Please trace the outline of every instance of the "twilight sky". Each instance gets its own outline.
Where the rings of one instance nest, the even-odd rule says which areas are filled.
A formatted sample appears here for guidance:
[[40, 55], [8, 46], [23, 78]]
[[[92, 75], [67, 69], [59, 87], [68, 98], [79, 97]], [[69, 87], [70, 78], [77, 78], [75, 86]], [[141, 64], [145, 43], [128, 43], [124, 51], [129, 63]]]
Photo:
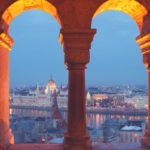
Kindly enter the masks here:
[[[11, 75], [10, 82], [11, 87], [18, 86], [34, 85], [34, 84], [38, 83], [41, 85], [45, 85], [47, 81], [50, 78], [51, 74], [58, 84], [67, 84], [67, 72], [64, 63], [64, 55], [63, 50], [58, 40], [59, 33], [60, 27], [53, 17], [48, 14], [41, 11], [35, 10], [31, 10], [21, 14], [15, 18], [11, 24], [10, 29], [10, 34], [13, 38], [15, 42], [12, 51], [10, 55], [11, 60], [10, 63], [10, 71]], [[109, 11], [105, 12], [93, 19], [92, 27], [97, 29], [97, 33], [95, 37], [90, 51], [91, 55], [91, 59], [90, 64], [87, 65], [86, 76], [86, 85], [96, 85], [131, 84], [147, 84], [147, 77], [146, 70], [143, 64], [140, 50], [135, 40], [136, 36], [138, 36], [139, 32], [138, 28], [135, 22], [127, 15], [123, 13], [115, 11]]]

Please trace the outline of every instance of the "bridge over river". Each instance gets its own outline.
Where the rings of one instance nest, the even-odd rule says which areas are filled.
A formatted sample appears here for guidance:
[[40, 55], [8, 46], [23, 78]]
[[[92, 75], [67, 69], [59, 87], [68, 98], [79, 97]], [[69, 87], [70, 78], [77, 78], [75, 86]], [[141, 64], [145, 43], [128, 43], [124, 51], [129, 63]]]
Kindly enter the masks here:
[[[141, 109], [142, 110], [138, 109], [130, 110], [112, 109], [109, 109], [111, 108], [107, 109], [101, 108], [88, 107], [86, 110], [87, 113], [100, 114], [104, 114], [108, 115], [106, 114], [117, 115], [121, 115], [136, 116], [147, 116], [148, 114], [147, 110]], [[38, 111], [50, 112], [51, 111], [51, 107], [46, 106], [48, 107], [34, 106], [28, 106], [14, 105], [10, 105], [10, 109], [13, 110], [23, 110], [28, 112], [31, 111], [35, 110]], [[63, 107], [58, 109], [62, 112], [67, 112], [67, 108], [65, 107]]]

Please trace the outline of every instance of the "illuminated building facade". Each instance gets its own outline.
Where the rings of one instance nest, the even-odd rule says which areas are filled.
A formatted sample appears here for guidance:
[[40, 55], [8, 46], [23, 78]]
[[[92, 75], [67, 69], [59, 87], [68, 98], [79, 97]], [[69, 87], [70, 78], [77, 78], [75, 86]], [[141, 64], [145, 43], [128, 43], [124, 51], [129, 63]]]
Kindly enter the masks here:
[[96, 32], [96, 29], [91, 29], [91, 24], [93, 17], [107, 10], [114, 10], [121, 11], [127, 14], [133, 18], [137, 24], [140, 30], [140, 34], [137, 38], [137, 41], [142, 51], [143, 57], [143, 62], [147, 69], [149, 82], [148, 81], [149, 89], [148, 122], [148, 127], [142, 140], [143, 144], [150, 147], [150, 4], [149, 0], [78, 0], [74, 1], [64, 0], [0, 0], [0, 84], [1, 82], [0, 91], [0, 149], [7, 149], [12, 143], [12, 148], [14, 145], [13, 136], [9, 127], [9, 54], [13, 43], [13, 39], [9, 35], [9, 26], [12, 20], [17, 16], [23, 12], [32, 9], [37, 9], [42, 10], [48, 13], [56, 18], [61, 27], [59, 39], [64, 49], [65, 57], [65, 65], [67, 66], [68, 74], [68, 116], [68, 123], [67, 132], [65, 135], [63, 147], [64, 150], [92, 150], [92, 145], [86, 130], [85, 99], [85, 71], [86, 65], [90, 60], [90, 51], [91, 43]]
[[54, 93], [56, 90], [57, 92], [57, 86], [54, 80], [52, 78], [50, 81], [49, 79], [47, 86], [46, 84], [45, 93], [46, 95], [50, 95]]
[[40, 107], [48, 107], [46, 106], [52, 107], [53, 95], [56, 91], [57, 93], [57, 99], [58, 107], [67, 107], [68, 99], [68, 89], [66, 89], [58, 88], [54, 80], [49, 80], [44, 90], [44, 94], [42, 90], [40, 90], [38, 84], [36, 88], [36, 89], [32, 91], [30, 90], [26, 95], [16, 94], [12, 94], [11, 99], [11, 105], [16, 106], [20, 106], [33, 107], [31, 106]]

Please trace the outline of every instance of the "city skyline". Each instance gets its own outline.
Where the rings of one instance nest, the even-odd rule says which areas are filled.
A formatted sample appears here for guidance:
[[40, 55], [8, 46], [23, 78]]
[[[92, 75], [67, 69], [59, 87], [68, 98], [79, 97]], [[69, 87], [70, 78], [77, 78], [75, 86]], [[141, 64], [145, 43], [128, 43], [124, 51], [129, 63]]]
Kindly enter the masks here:
[[[13, 38], [15, 42], [10, 56], [11, 60], [11, 66], [10, 68], [11, 72], [10, 85], [13, 86], [30, 85], [37, 83], [37, 82], [42, 85], [48, 80], [51, 73], [58, 84], [67, 84], [67, 72], [66, 68], [64, 64], [64, 56], [62, 47], [58, 40], [60, 26], [52, 16], [41, 11], [33, 10], [21, 14], [13, 21], [10, 27], [10, 34]], [[106, 85], [121, 84], [147, 84], [147, 79], [146, 70], [143, 64], [140, 50], [135, 40], [139, 33], [138, 28], [136, 24], [130, 17], [123, 13], [114, 11], [105, 12], [93, 19], [92, 27], [97, 29], [97, 33], [93, 41], [92, 46], [90, 51], [91, 55], [91, 59], [90, 64], [87, 65], [86, 76], [86, 85], [98, 85], [102, 84]]]

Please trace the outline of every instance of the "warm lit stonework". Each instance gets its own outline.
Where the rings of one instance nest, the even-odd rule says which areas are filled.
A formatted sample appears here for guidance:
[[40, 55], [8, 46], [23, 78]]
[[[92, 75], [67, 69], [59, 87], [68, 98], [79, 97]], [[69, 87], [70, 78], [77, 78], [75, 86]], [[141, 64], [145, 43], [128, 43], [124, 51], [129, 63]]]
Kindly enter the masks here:
[[142, 142], [145, 146], [150, 147], [150, 34], [148, 34], [138, 39], [137, 41], [140, 46], [142, 52], [143, 58], [143, 62], [147, 70], [148, 76], [148, 111], [149, 109], [148, 114], [148, 126], [145, 132], [145, 134], [143, 138], [142, 137]]
[[[143, 61], [148, 71], [149, 83], [149, 108], [148, 127], [142, 140], [144, 146], [150, 147], [150, 78], [150, 0], [0, 0], [0, 150], [6, 150], [10, 145], [10, 150], [21, 150], [28, 149], [37, 150], [41, 149], [45, 150], [47, 149], [58, 150], [62, 149], [67, 150], [81, 150], [104, 149], [102, 148], [111, 149], [104, 144], [96, 145], [92, 145], [89, 137], [86, 130], [85, 103], [85, 69], [90, 60], [90, 49], [93, 38], [97, 30], [91, 28], [91, 24], [93, 17], [105, 11], [110, 10], [114, 10], [123, 12], [127, 14], [132, 17], [137, 24], [141, 32], [137, 40], [142, 52], [143, 56]], [[13, 145], [13, 136], [9, 127], [9, 57], [9, 53], [11, 49], [13, 42], [11, 38], [8, 34], [10, 24], [15, 17], [26, 11], [32, 9], [36, 9], [44, 11], [48, 13], [54, 17], [58, 22], [61, 26], [60, 37], [60, 41], [64, 49], [65, 61], [65, 65], [67, 66], [68, 74], [69, 91], [68, 116], [68, 126], [63, 145], [27, 145], [29, 144], [21, 145]], [[138, 150], [142, 150], [144, 148], [139, 147]]]
[[9, 52], [13, 43], [12, 39], [8, 37], [10, 36], [5, 33], [2, 33], [0, 36], [0, 86], [1, 84], [0, 89], [0, 149], [6, 149], [9, 145], [14, 143], [13, 134], [12, 136], [11, 129], [9, 127]]
[[12, 44], [13, 46], [13, 41], [9, 35], [5, 33], [1, 33], [0, 36], [0, 46], [1, 46], [8, 50], [11, 50]]
[[137, 2], [139, 1], [133, 0], [109, 0], [107, 1], [99, 7], [100, 8], [96, 11], [95, 15], [96, 15], [103, 12], [107, 10], [115, 10], [123, 12], [127, 14], [133, 18], [136, 22], [138, 25], [140, 30], [142, 27], [143, 19], [143, 15], [144, 17], [147, 13], [147, 11], [145, 7], [144, 7], [139, 3]]
[[2, 17], [5, 22], [5, 23], [9, 25], [13, 19], [21, 13], [31, 9], [35, 9], [42, 10], [48, 13], [53, 16], [57, 19], [58, 19], [57, 17], [57, 13], [56, 8], [45, 0], [17, 0], [16, 2], [12, 4], [7, 8], [3, 14], [3, 16]]
[[65, 55], [65, 62], [66, 66], [67, 66], [69, 79], [68, 80], [69, 89], [68, 94], [69, 94], [68, 101], [68, 130], [66, 134], [65, 135], [64, 146], [64, 150], [74, 150], [81, 149], [92, 150], [92, 145], [89, 138], [86, 128], [86, 120], [85, 95], [85, 71], [86, 65], [89, 61], [89, 52], [94, 35], [97, 32], [94, 30], [87, 30], [83, 31], [74, 30], [76, 31], [61, 30], [61, 43], [63, 44]]
[[143, 27], [141, 31], [141, 35], [137, 38], [137, 42], [139, 45], [141, 49], [141, 52], [143, 56], [143, 62], [147, 70], [148, 78], [148, 124], [147, 128], [145, 132], [145, 134], [141, 141], [144, 146], [145, 144], [145, 146], [150, 148], [150, 17], [149, 12], [143, 19]]

